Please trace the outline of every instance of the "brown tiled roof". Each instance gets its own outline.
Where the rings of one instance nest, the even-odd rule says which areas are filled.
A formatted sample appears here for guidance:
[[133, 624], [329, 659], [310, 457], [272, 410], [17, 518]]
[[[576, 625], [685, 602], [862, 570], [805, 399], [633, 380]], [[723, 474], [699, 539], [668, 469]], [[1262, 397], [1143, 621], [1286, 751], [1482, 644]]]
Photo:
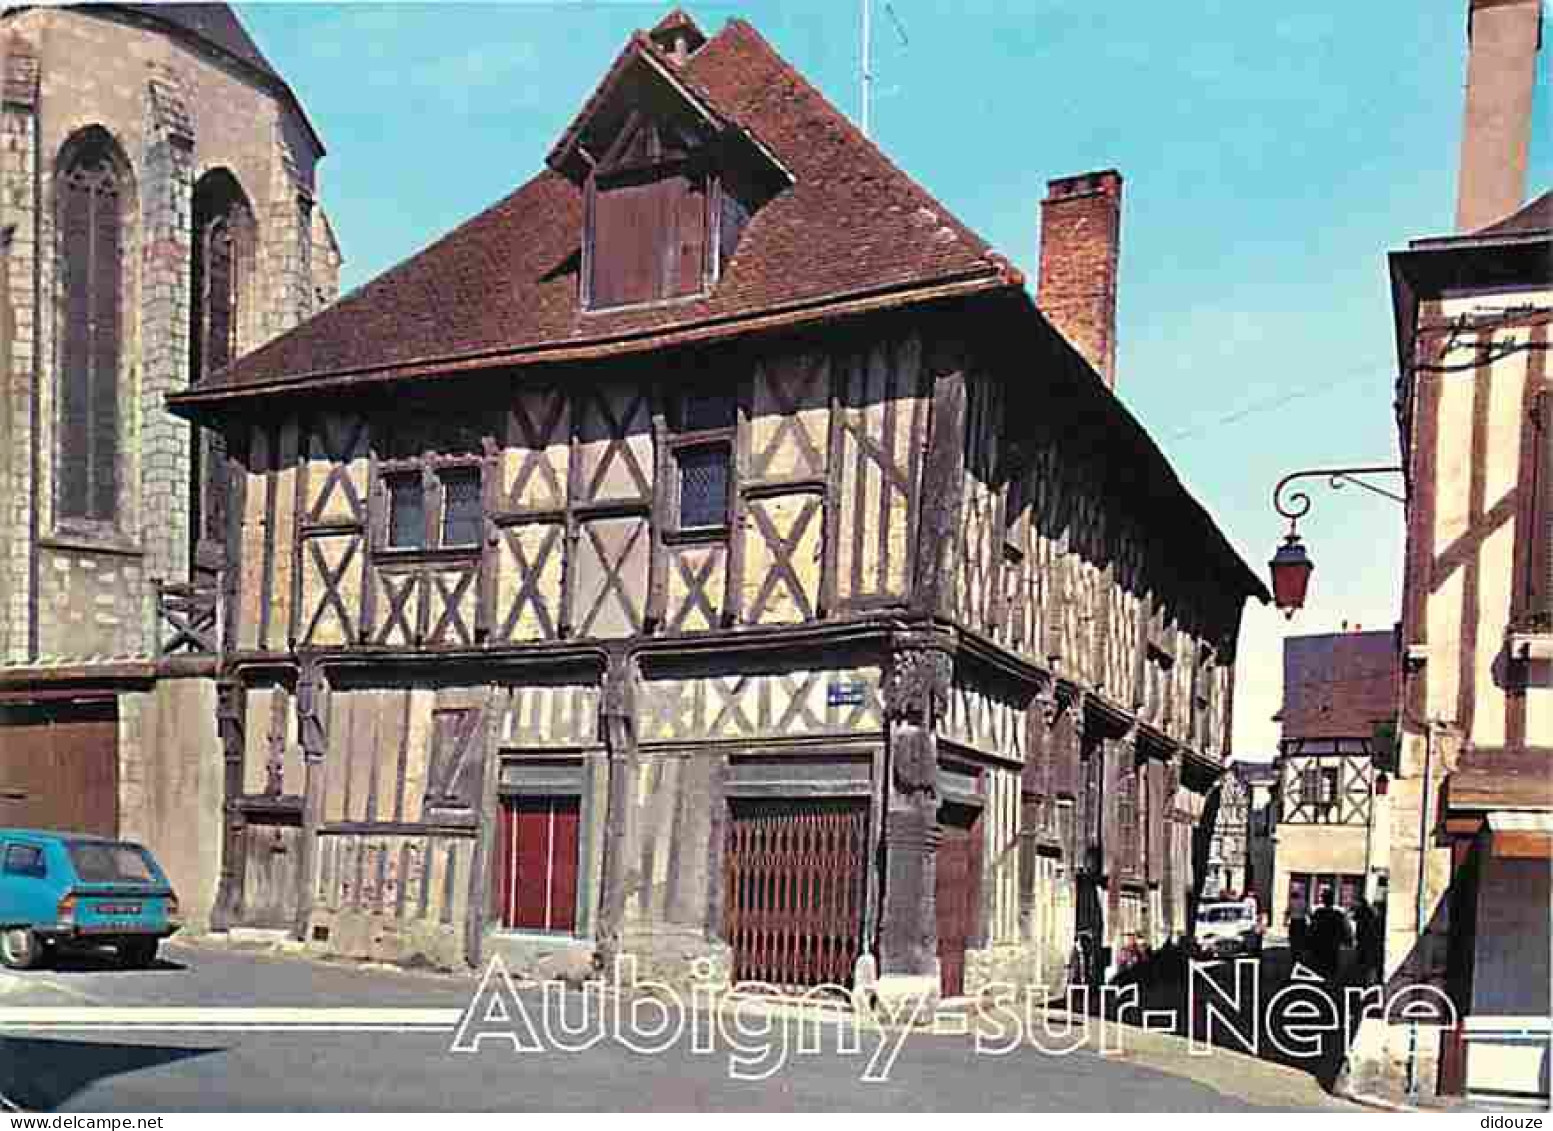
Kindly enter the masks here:
[[1399, 672], [1394, 635], [1390, 630], [1291, 637], [1284, 640], [1284, 699], [1280, 714], [1283, 738], [1370, 738], [1377, 724], [1395, 718], [1398, 708]]
[[644, 52], [790, 173], [794, 183], [758, 210], [713, 291], [704, 298], [615, 312], [588, 313], [578, 308], [582, 191], [556, 171], [543, 171], [509, 196], [289, 333], [248, 355], [204, 386], [175, 399], [190, 405], [243, 391], [423, 374], [646, 347], [683, 335], [775, 317], [799, 320], [818, 311], [944, 288], [956, 293], [1018, 286], [1018, 273], [877, 149], [748, 24], [734, 19], [679, 68], [638, 32], [626, 50]]

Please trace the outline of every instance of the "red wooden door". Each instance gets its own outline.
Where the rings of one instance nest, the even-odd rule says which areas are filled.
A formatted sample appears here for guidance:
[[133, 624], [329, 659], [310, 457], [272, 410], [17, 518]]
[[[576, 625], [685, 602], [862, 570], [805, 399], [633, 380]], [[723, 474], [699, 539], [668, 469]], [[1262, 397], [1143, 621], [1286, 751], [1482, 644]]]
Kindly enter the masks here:
[[820, 985], [850, 986], [861, 945], [868, 811], [865, 801], [768, 801], [734, 803], [725, 849], [725, 935], [733, 949], [735, 982], [761, 982], [783, 991]]
[[569, 932], [574, 929], [577, 886], [579, 799], [562, 797], [505, 798], [499, 811], [497, 865], [501, 922], [505, 928]]
[[965, 951], [976, 930], [981, 890], [978, 812], [968, 809], [947, 807], [940, 813], [941, 841], [937, 852], [935, 894], [938, 943], [943, 997], [953, 997], [964, 994]]

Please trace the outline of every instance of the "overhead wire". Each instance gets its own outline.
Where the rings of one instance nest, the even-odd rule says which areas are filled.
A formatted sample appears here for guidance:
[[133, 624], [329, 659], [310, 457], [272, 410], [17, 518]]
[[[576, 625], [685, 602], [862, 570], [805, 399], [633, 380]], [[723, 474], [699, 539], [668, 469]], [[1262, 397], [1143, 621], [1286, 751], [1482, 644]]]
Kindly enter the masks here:
[[1169, 434], [1167, 439], [1172, 441], [1192, 436], [1207, 430], [1244, 419], [1250, 416], [1280, 408], [1294, 401], [1323, 393], [1360, 377], [1385, 375], [1389, 380], [1391, 374], [1382, 368], [1384, 363], [1371, 362], [1344, 373], [1325, 382], [1290, 391], [1268, 399], [1250, 404], [1212, 420], [1197, 423]]

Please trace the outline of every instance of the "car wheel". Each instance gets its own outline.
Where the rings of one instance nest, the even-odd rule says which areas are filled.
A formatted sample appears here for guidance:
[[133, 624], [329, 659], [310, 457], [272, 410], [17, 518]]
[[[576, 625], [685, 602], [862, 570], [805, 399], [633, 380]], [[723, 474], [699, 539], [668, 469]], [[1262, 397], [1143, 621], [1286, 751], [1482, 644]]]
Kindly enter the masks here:
[[119, 943], [117, 947], [117, 955], [121, 965], [128, 968], [146, 968], [155, 964], [158, 947], [158, 939], [135, 940]]
[[7, 968], [17, 970], [26, 970], [36, 965], [41, 956], [42, 948], [39, 940], [34, 932], [27, 928], [17, 927], [0, 931], [0, 963]]

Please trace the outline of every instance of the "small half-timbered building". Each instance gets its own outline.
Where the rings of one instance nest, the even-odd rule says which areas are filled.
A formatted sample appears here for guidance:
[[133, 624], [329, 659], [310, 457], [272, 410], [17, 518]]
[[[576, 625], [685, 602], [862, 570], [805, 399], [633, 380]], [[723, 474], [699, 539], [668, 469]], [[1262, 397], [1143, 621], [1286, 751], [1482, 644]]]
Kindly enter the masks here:
[[1277, 768], [1272, 895], [1270, 926], [1281, 934], [1292, 920], [1313, 914], [1324, 888], [1330, 890], [1338, 909], [1350, 909], [1360, 897], [1385, 905], [1389, 875], [1389, 824], [1386, 734], [1394, 723], [1400, 672], [1396, 633], [1384, 630], [1287, 637], [1284, 642], [1283, 704], [1278, 716], [1282, 733]]
[[[1191, 824], [1226, 755], [1239, 613], [1263, 589], [1107, 385], [1110, 330], [1120, 178], [1111, 171], [1055, 182], [1046, 212], [1054, 285], [1081, 353], [1039, 313], [1016, 270], [889, 161], [743, 21], [709, 37], [680, 12], [630, 39], [532, 180], [324, 313], [174, 400], [178, 411], [222, 431], [233, 459], [220, 718], [228, 769], [221, 922], [288, 929], [320, 948], [445, 962], [632, 954], [645, 972], [683, 978], [695, 968], [786, 987], [864, 980], [954, 994], [993, 981], [1061, 980], [1080, 930], [1099, 948], [1184, 931], [1192, 889]], [[1111, 244], [1095, 248], [1088, 212], [1111, 217]]]

